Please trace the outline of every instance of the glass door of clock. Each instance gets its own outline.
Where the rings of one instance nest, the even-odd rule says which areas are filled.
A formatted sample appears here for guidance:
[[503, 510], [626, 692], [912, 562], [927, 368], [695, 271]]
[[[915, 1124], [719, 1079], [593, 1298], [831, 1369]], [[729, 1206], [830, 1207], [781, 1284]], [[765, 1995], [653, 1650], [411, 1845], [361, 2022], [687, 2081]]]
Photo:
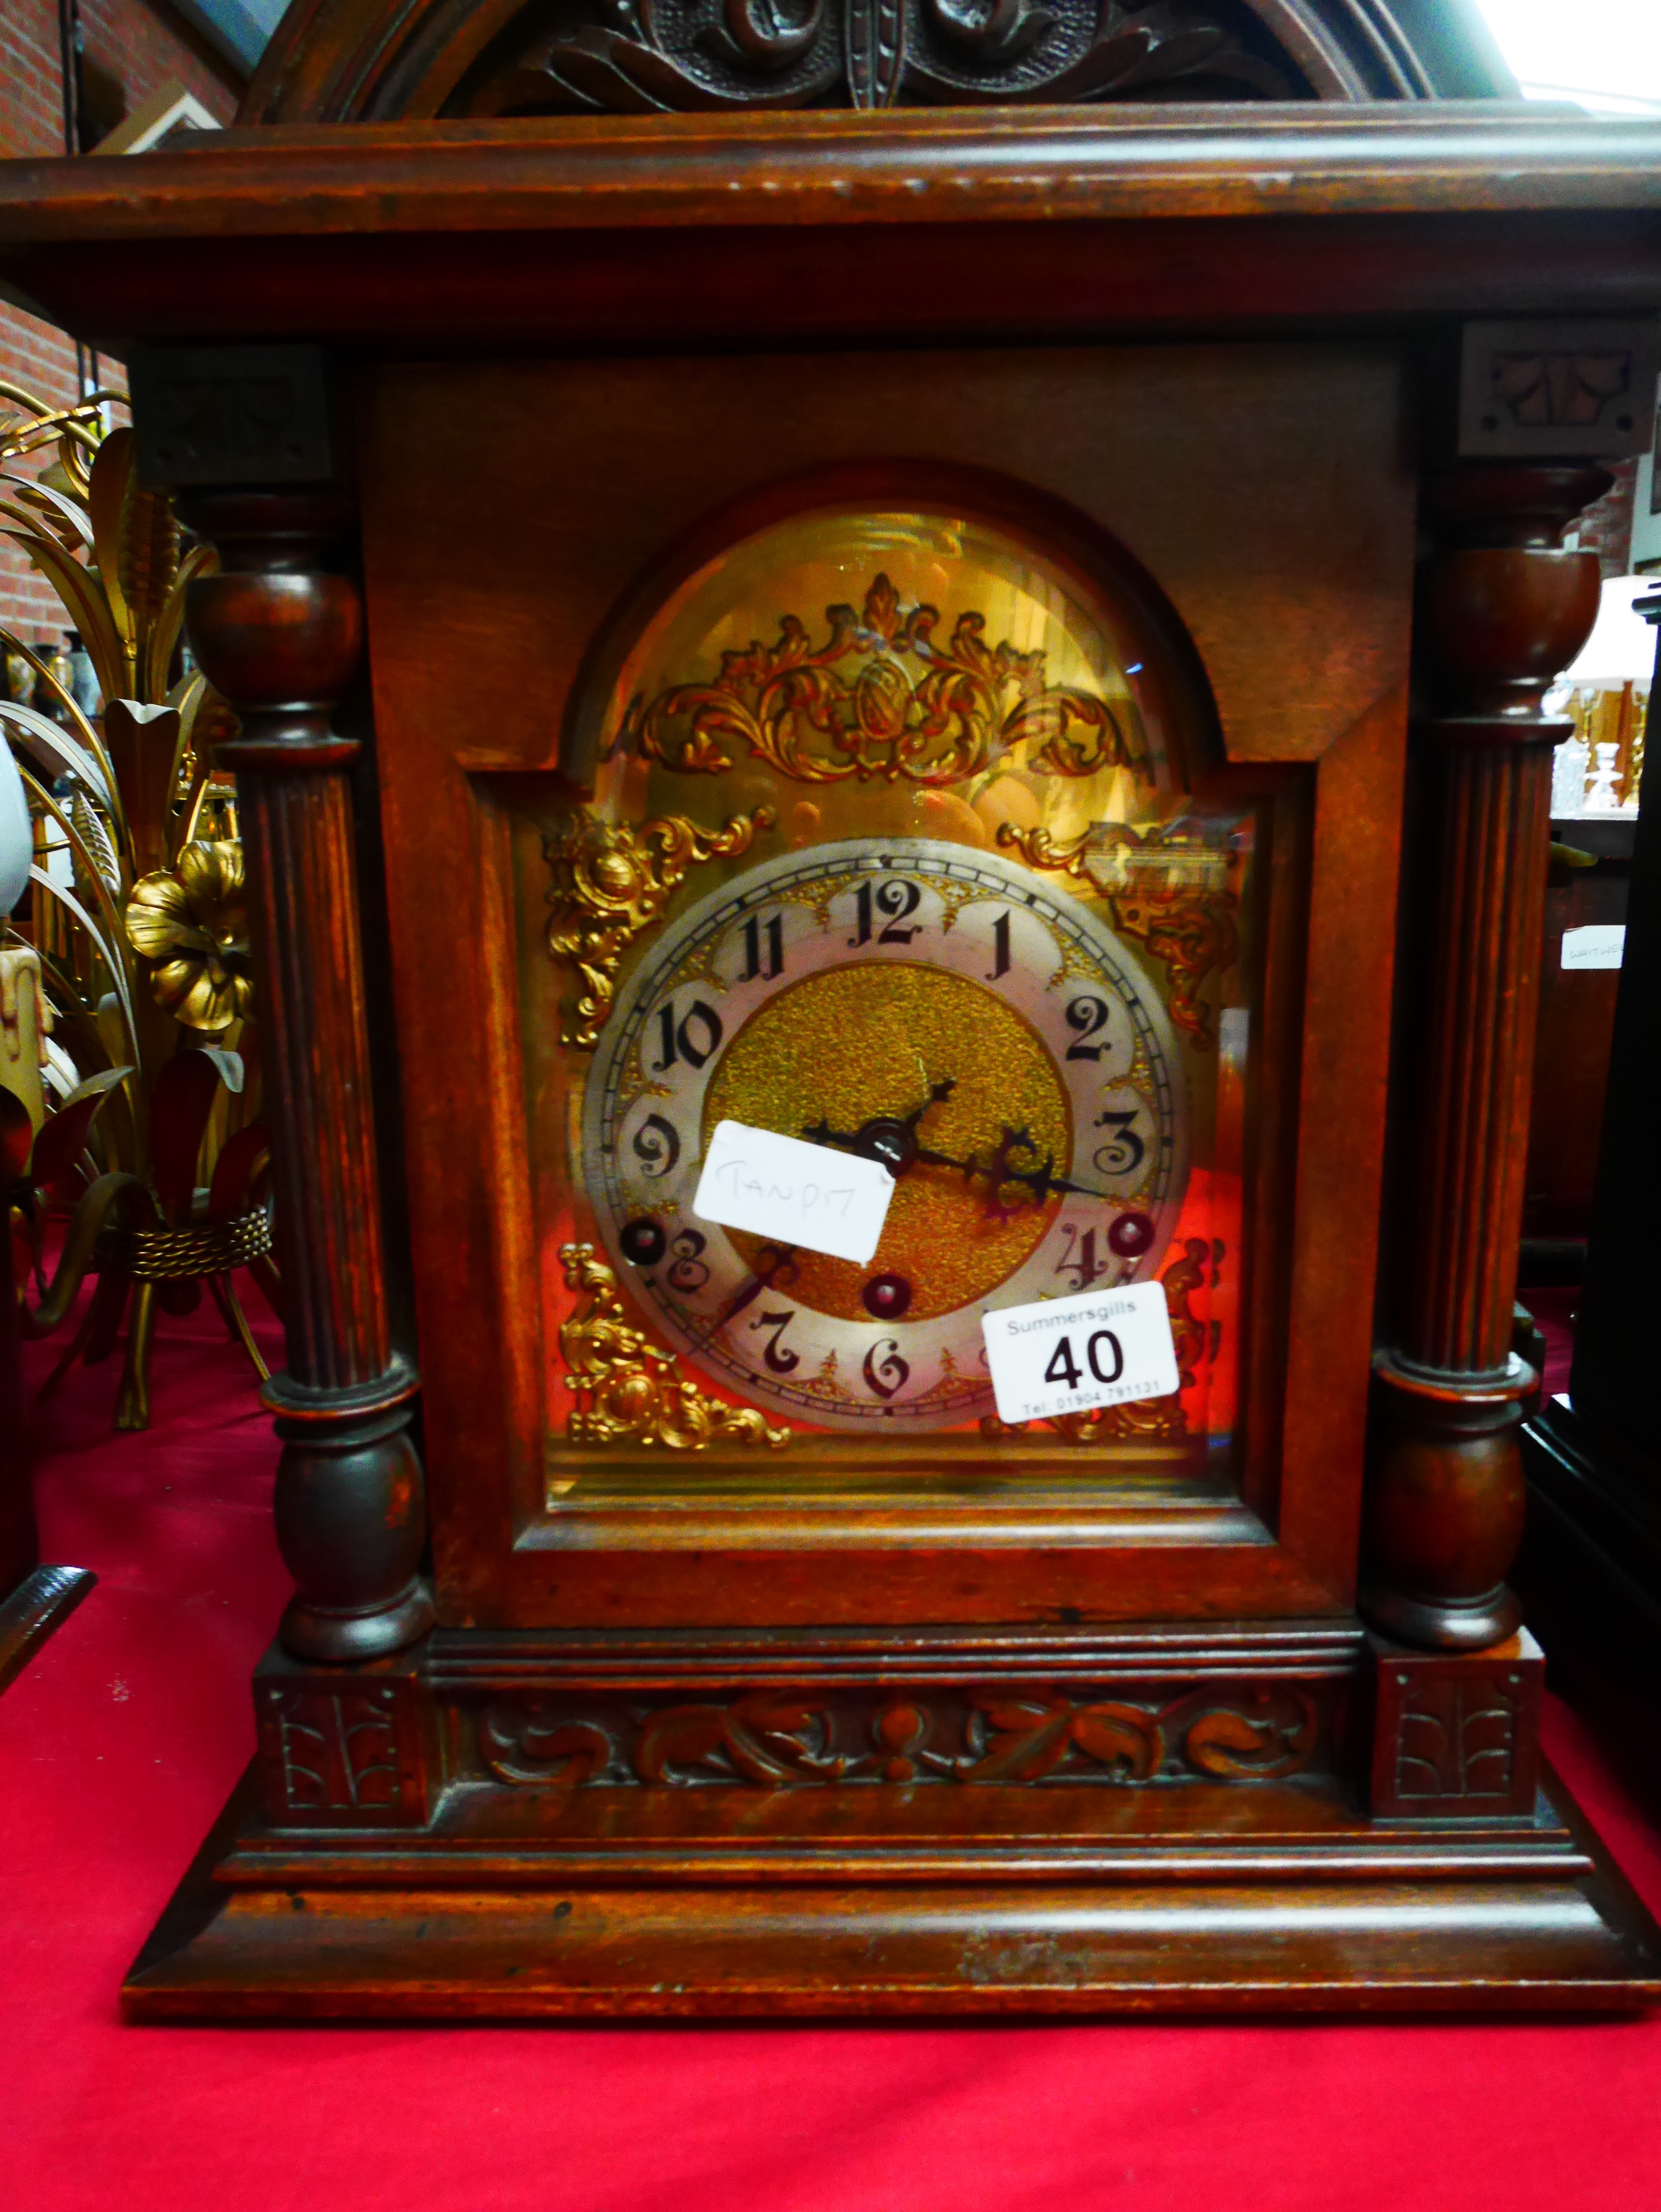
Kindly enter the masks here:
[[[987, 1497], [1012, 1486], [1238, 1495], [1251, 1244], [1252, 1113], [1276, 821], [1293, 803], [1283, 775], [1220, 773], [1214, 711], [1198, 662], [1156, 590], [1110, 548], [1054, 547], [971, 507], [918, 503], [810, 505], [697, 559], [624, 612], [599, 647], [567, 741], [565, 788], [515, 812], [526, 1086], [544, 1324], [547, 1501], [554, 1514], [606, 1491]], [[1015, 1427], [998, 1419], [981, 1322], [995, 1310], [1149, 1280], [1163, 1285], [1179, 1383], [1168, 1394]], [[725, 1121], [884, 1163], [895, 1184], [879, 1245], [867, 1263], [829, 1255], [797, 1237], [722, 1227], [693, 1204], [713, 1131]]]

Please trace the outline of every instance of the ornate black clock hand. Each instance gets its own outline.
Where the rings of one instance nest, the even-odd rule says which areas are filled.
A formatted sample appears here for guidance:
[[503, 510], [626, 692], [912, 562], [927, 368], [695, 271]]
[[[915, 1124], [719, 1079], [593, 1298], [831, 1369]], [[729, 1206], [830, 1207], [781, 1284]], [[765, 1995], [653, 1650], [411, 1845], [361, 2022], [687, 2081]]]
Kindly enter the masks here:
[[834, 1131], [824, 1118], [801, 1131], [806, 1140], [846, 1149], [881, 1162], [897, 1179], [925, 1154], [917, 1144], [916, 1127], [933, 1105], [946, 1102], [956, 1087], [955, 1079], [947, 1077], [933, 1083], [924, 1101], [905, 1116], [878, 1116], [866, 1122], [856, 1133]]
[[988, 1182], [987, 1211], [989, 1218], [1007, 1218], [1015, 1209], [1001, 1203], [1001, 1192], [1013, 1183], [1030, 1190], [1032, 1203], [1043, 1204], [1050, 1195], [1068, 1193], [1110, 1202], [1110, 1194], [1054, 1175], [1054, 1152], [1047, 1157], [1042, 1167], [1019, 1170], [1012, 1164], [1014, 1153], [1035, 1150], [1029, 1131], [1005, 1125], [989, 1162], [983, 1163], [973, 1153], [965, 1161], [928, 1147], [918, 1147], [915, 1155], [918, 1163], [952, 1168], [962, 1173], [966, 1180], [983, 1178]]

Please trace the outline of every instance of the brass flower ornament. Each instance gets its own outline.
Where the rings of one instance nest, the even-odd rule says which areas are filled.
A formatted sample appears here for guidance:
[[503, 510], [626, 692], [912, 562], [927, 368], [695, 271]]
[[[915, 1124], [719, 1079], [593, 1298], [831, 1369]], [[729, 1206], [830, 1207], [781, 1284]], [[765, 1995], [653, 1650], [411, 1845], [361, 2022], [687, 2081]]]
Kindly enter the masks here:
[[253, 1000], [244, 901], [243, 854], [239, 842], [199, 841], [185, 845], [172, 869], [149, 873], [136, 883], [125, 914], [127, 936], [135, 951], [152, 963], [151, 988], [157, 1003], [179, 1023], [201, 1031], [219, 1032], [249, 1012]]

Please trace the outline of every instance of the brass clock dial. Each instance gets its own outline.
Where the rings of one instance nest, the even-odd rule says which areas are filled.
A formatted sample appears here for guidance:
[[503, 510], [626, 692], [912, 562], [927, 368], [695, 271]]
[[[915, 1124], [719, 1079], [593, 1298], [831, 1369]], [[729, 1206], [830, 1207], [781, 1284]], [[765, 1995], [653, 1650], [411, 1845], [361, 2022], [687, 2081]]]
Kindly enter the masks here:
[[[660, 939], [620, 997], [589, 1077], [583, 1126], [588, 1187], [617, 1270], [673, 1344], [741, 1397], [808, 1424], [867, 1434], [958, 1426], [992, 1409], [980, 1322], [985, 1309], [1119, 1283], [1150, 1273], [1174, 1230], [1186, 1177], [1185, 1100], [1172, 1035], [1157, 991], [1118, 939], [1080, 903], [999, 856], [955, 844], [901, 838], [832, 843], [766, 862], [691, 908]], [[691, 1211], [706, 1142], [723, 1118], [882, 1159], [897, 1182], [879, 1251], [866, 1267], [719, 1226]]]

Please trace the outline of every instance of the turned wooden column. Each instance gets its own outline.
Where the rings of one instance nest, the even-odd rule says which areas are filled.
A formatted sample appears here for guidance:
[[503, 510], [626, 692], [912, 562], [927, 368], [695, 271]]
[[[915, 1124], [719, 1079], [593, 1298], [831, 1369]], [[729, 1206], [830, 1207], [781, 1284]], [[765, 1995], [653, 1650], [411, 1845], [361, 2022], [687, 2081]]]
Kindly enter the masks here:
[[222, 573], [190, 585], [187, 618], [192, 645], [205, 673], [237, 709], [241, 733], [218, 754], [237, 773], [277, 1200], [276, 1237], [284, 1283], [288, 1364], [265, 1391], [283, 1444], [275, 1505], [279, 1547], [297, 1585], [280, 1630], [286, 1648], [306, 1659], [350, 1662], [398, 1650], [431, 1626], [432, 1603], [417, 1576], [424, 1542], [423, 1474], [409, 1432], [417, 1377], [391, 1344], [348, 772], [359, 745], [332, 731], [331, 709], [360, 660], [362, 609], [356, 584], [324, 567], [325, 555], [352, 526], [350, 502], [332, 492], [199, 491], [181, 503], [189, 521], [218, 547]]
[[1596, 555], [1563, 548], [1566, 525], [1612, 480], [1598, 467], [1495, 462], [1467, 465], [1432, 481], [1428, 497], [1444, 541], [1424, 573], [1419, 624], [1433, 708], [1419, 738], [1430, 750], [1435, 905], [1422, 971], [1403, 1000], [1423, 1027], [1409, 1107], [1411, 1166], [1394, 1208], [1406, 1249], [1390, 1341], [1376, 1358], [1377, 1401], [1366, 1504], [1362, 1612], [1378, 1630], [1403, 1643], [1451, 1651], [1481, 1649], [1513, 1633], [1521, 1615], [1504, 1581], [1521, 1539], [1524, 1492], [1517, 1431], [1534, 1373], [1510, 1351], [1527, 1139], [1548, 855], [1552, 751], [1573, 726], [1542, 713], [1543, 695], [1588, 636], [1598, 607], [1601, 574]]

